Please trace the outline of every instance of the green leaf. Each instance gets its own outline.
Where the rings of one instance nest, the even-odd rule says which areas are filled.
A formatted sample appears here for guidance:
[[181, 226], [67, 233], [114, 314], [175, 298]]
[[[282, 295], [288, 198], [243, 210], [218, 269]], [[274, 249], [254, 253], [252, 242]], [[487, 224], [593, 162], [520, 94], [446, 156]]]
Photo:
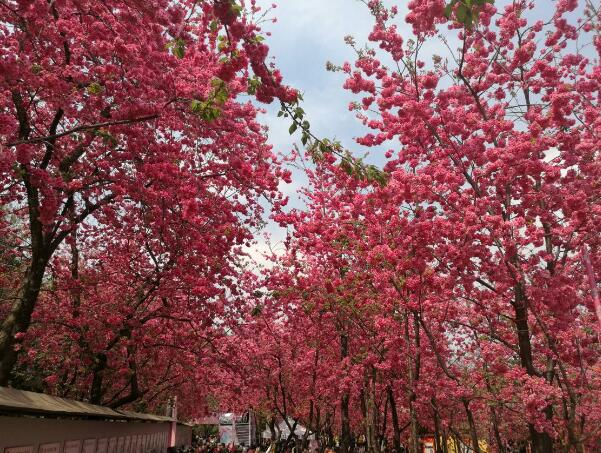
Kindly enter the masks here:
[[229, 96], [229, 90], [226, 82], [216, 77], [211, 80], [211, 86], [214, 88], [210, 96], [210, 99], [214, 100], [217, 104], [222, 105], [228, 100]]
[[190, 104], [190, 108], [193, 113], [198, 113], [201, 111], [202, 107], [202, 102], [198, 100], [192, 100]]
[[473, 17], [471, 13], [470, 13], [467, 18], [465, 22], [466, 27], [469, 29], [471, 29], [473, 24]]
[[445, 6], [444, 11], [444, 16], [448, 19], [450, 19], [452, 11], [453, 5], [451, 4], [449, 4]]
[[297, 123], [295, 122], [293, 122], [289, 129], [290, 136], [291, 135], [297, 130]]
[[251, 312], [251, 316], [255, 317], [259, 316], [262, 312], [262, 308], [263, 309], [262, 305], [259, 304], [254, 307], [253, 308]]
[[222, 112], [219, 108], [209, 101], [192, 100], [190, 104], [190, 108], [193, 113], [197, 115], [204, 120], [209, 122], [213, 121], [221, 116]]
[[388, 180], [387, 176], [384, 172], [374, 165], [368, 165], [365, 170], [366, 177], [368, 181], [372, 182], [376, 182], [382, 186], [385, 186]]
[[452, 0], [450, 3], [445, 6], [444, 11], [444, 15], [448, 18], [450, 18], [453, 10], [453, 7], [457, 4], [458, 0]]
[[220, 51], [224, 51], [229, 45], [229, 41], [226, 39], [221, 39], [219, 43], [218, 44], [218, 50]]
[[457, 7], [456, 12], [456, 17], [459, 22], [465, 24], [467, 20], [468, 17], [471, 13], [467, 6], [466, 5], [462, 3]]
[[350, 176], [353, 175], [354, 171], [353, 165], [346, 159], [343, 159], [340, 163], [340, 168], [346, 173]]
[[236, 16], [240, 16], [243, 10], [242, 6], [232, 2], [231, 8], [232, 10], [236, 15]]
[[180, 41], [174, 49], [174, 54], [177, 58], [181, 59], [184, 57], [185, 53], [185, 46], [183, 42], [184, 41]]
[[[253, 95], [255, 95], [261, 83], [260, 79], [258, 77], [254, 76], [254, 77], [248, 79], [247, 86], [247, 90], [248, 94]], [[278, 111], [278, 116], [280, 116], [284, 113], [281, 110], [279, 113]]]
[[178, 39], [171, 41], [166, 45], [167, 49], [171, 50], [172, 54], [178, 58], [183, 58], [185, 54], [185, 41], [181, 39], [178, 38]]
[[203, 119], [209, 122], [213, 121], [219, 118], [222, 114], [221, 110], [213, 106], [207, 106], [207, 107], [203, 109], [199, 116]]
[[108, 145], [112, 148], [116, 147], [118, 143], [117, 139], [106, 130], [104, 129], [99, 129], [94, 132], [94, 136], [95, 135], [102, 138], [103, 142]]
[[103, 88], [99, 83], [95, 82], [94, 82], [87, 86], [87, 92], [92, 95], [97, 95], [103, 92]]

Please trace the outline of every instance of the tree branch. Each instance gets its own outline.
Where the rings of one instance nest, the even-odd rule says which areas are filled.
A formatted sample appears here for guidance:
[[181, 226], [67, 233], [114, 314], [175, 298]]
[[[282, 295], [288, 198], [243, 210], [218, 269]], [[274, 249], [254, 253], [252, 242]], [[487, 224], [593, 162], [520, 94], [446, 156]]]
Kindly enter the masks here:
[[40, 137], [36, 137], [29, 139], [24, 139], [6, 144], [7, 147], [11, 147], [23, 144], [32, 144], [44, 142], [47, 143], [53, 143], [53, 140], [78, 132], [92, 130], [96, 130], [100, 128], [118, 125], [123, 125], [147, 121], [158, 118], [158, 113], [137, 118], [118, 120], [88, 125], [77, 126], [77, 127], [55, 134]]

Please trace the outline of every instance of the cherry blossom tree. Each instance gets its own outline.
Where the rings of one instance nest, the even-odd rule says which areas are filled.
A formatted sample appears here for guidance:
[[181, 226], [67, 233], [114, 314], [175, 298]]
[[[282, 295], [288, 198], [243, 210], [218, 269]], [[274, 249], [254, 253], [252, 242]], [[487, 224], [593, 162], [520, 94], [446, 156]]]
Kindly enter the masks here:
[[[530, 447], [534, 453], [601, 449], [600, 410], [601, 397], [597, 271], [601, 263], [599, 184], [600, 10], [591, 1], [559, 0], [550, 7], [534, 0], [433, 0], [408, 2], [406, 14], [375, 0], [365, 2], [375, 22], [366, 47], [347, 37], [356, 61], [327, 67], [346, 75], [344, 86], [358, 97], [349, 107], [368, 130], [356, 141], [384, 163], [382, 171], [312, 133], [295, 91], [283, 86], [278, 71], [266, 63], [268, 49], [252, 16], [258, 7], [221, 0], [210, 2], [39, 1], [1, 3], [2, 59], [2, 219], [1, 279], [0, 384], [26, 381], [30, 369], [45, 390], [112, 406], [159, 407], [169, 393], [183, 395], [185, 409], [195, 413], [195, 394], [200, 388], [224, 410], [257, 410], [273, 429], [276, 419], [303, 424], [326, 444], [338, 436], [344, 452], [362, 435], [370, 453], [379, 453], [385, 439], [400, 453], [403, 445], [418, 453], [422, 434], [434, 434], [437, 453], [462, 442], [476, 452]], [[257, 108], [244, 95], [267, 103], [277, 98], [307, 149], [309, 187], [302, 190], [306, 207], [287, 211], [277, 184], [290, 176], [273, 153], [256, 118]], [[243, 267], [243, 250], [262, 221], [261, 196], [274, 204], [273, 220], [290, 229], [283, 253], [272, 256], [272, 267], [256, 273]]]
[[[286, 253], [280, 260], [284, 278], [266, 280], [272, 296], [282, 304], [283, 326], [302, 325], [304, 317], [328, 312], [331, 350], [349, 341], [348, 360], [332, 355], [328, 370], [338, 377], [328, 393], [338, 401], [336, 428], [345, 446], [347, 401], [366, 436], [372, 452], [380, 450], [376, 435], [394, 425], [392, 437], [418, 452], [418, 435], [435, 431], [437, 442], [449, 436], [482, 452], [484, 442], [499, 452], [529, 444], [535, 452], [597, 449], [600, 436], [597, 426], [599, 352], [595, 270], [599, 268], [599, 160], [597, 143], [599, 108], [599, 10], [592, 2], [557, 1], [551, 10], [534, 1], [433, 1], [409, 3], [405, 18], [413, 33], [401, 33], [399, 10], [376, 1], [366, 2], [376, 22], [369, 38], [374, 48], [346, 40], [357, 52], [356, 62], [328, 68], [347, 74], [345, 88], [360, 96], [350, 107], [370, 131], [356, 141], [386, 158], [385, 181], [358, 181], [353, 167], [314, 145], [307, 150], [318, 166], [312, 177], [307, 209], [275, 217], [293, 228]], [[432, 42], [439, 42], [445, 55], [432, 54]], [[309, 333], [304, 346], [309, 350], [314, 339], [306, 328], [298, 334]], [[397, 414], [389, 414], [393, 399]]]
[[[259, 7], [222, 0], [211, 2], [123, 1], [37, 1], [3, 1], [0, 6], [1, 72], [0, 130], [3, 221], [11, 232], [8, 256], [22, 263], [24, 271], [12, 298], [3, 303], [0, 336], [0, 384], [6, 385], [41, 293], [51, 284], [47, 271], [54, 258], [67, 252], [75, 258], [72, 273], [75, 287], [83, 284], [78, 275], [78, 259], [89, 235], [104, 247], [94, 249], [84, 258], [98, 264], [117, 252], [125, 239], [113, 230], [125, 222], [141, 250], [130, 249], [130, 259], [139, 258], [147, 265], [160, 268], [150, 282], [135, 282], [121, 263], [118, 267], [132, 284], [154, 287], [152, 281], [176, 270], [183, 277], [190, 253], [197, 253], [207, 276], [207, 299], [211, 294], [212, 278], [228, 265], [233, 247], [249, 239], [249, 229], [258, 223], [256, 198], [263, 196], [276, 202], [278, 181], [282, 176], [255, 116], [258, 109], [242, 97], [250, 92], [260, 101], [295, 101], [297, 92], [281, 85], [279, 72], [266, 64], [268, 49], [253, 18]], [[197, 284], [203, 286], [203, 271], [192, 266]], [[189, 248], [187, 252], [165, 252], [170, 247]], [[214, 252], [219, 249], [224, 260], [218, 261]], [[64, 271], [54, 273], [64, 279]]]
[[[597, 149], [594, 144], [599, 89], [595, 56], [582, 53], [578, 40], [597, 42], [598, 10], [588, 4], [570, 16], [578, 8], [578, 2], [558, 2], [547, 21], [529, 17], [529, 10], [536, 10], [536, 2], [523, 1], [504, 5], [487, 2], [452, 2], [445, 10], [442, 3], [411, 4], [407, 21], [413, 25], [414, 41], [404, 40], [393, 23], [396, 9], [385, 10], [379, 2], [369, 2], [377, 23], [370, 38], [388, 55], [389, 67], [379, 60], [376, 52], [359, 50], [354, 72], [348, 64], [341, 69], [349, 74], [346, 88], [365, 95], [357, 106], [366, 125], [375, 131], [358, 140], [364, 145], [375, 146], [398, 140], [400, 149], [390, 151], [387, 166], [392, 209], [403, 210], [404, 233], [414, 244], [401, 250], [383, 243], [385, 256], [409, 255], [410, 275], [392, 275], [395, 288], [416, 294], [429, 274], [445, 282], [435, 296], [427, 297], [413, 309], [423, 314], [428, 304], [440, 307], [447, 303], [472, 305], [465, 328], [476, 334], [485, 325], [489, 342], [506, 343], [521, 365], [506, 372], [522, 381], [521, 396], [533, 451], [551, 451], [563, 418], [566, 443], [580, 451], [588, 430], [583, 428], [587, 416], [578, 409], [584, 390], [574, 389], [574, 375], [582, 375], [577, 352], [582, 340], [591, 345], [595, 316], [582, 262], [583, 251], [598, 241]], [[423, 57], [423, 45], [438, 35], [449, 47], [449, 61], [434, 56], [428, 65]], [[419, 320], [432, 351], [438, 356], [441, 349], [426, 320]], [[457, 45], [437, 34], [442, 26], [455, 32]], [[383, 217], [389, 219], [390, 211], [382, 211]]]

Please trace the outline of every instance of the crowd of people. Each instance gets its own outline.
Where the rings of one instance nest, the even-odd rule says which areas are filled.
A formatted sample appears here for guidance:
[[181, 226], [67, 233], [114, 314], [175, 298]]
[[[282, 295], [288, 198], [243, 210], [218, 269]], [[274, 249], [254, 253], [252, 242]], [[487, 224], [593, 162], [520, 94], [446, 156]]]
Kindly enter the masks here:
[[[179, 451], [176, 453], [319, 453], [340, 453], [340, 447], [336, 445], [329, 447], [320, 447], [317, 442], [294, 440], [267, 441], [260, 445], [254, 446], [237, 445], [233, 443], [228, 444], [220, 443], [218, 439], [213, 437], [205, 438], [195, 435], [193, 438], [192, 447], [184, 451]], [[367, 447], [363, 443], [359, 442], [351, 449], [356, 453], [365, 453]], [[385, 445], [381, 452], [386, 451]]]

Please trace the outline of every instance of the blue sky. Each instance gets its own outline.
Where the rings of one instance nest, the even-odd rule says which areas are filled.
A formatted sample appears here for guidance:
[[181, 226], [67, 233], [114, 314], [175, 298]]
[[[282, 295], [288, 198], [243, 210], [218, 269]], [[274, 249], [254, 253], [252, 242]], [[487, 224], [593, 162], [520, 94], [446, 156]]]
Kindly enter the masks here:
[[[366, 42], [372, 23], [372, 19], [366, 6], [358, 0], [302, 0], [280, 0], [277, 7], [270, 15], [278, 18], [275, 24], [264, 24], [264, 30], [273, 33], [267, 40], [276, 65], [282, 72], [286, 83], [300, 90], [304, 96], [303, 107], [307, 113], [312, 126], [312, 130], [317, 136], [340, 139], [346, 147], [353, 147], [353, 138], [361, 133], [361, 126], [347, 107], [353, 96], [342, 88], [344, 81], [344, 75], [326, 71], [325, 66], [327, 60], [337, 64], [354, 60], [353, 52], [344, 42], [344, 36], [352, 34], [359, 43]], [[270, 127], [269, 140], [278, 151], [286, 153], [299, 136], [290, 137], [288, 130], [290, 123], [288, 119], [277, 118], [278, 105], [272, 105], [263, 121]], [[259, 4], [271, 5], [271, 1], [258, 1]]]
[[[348, 103], [356, 98], [342, 88], [344, 75], [326, 71], [325, 67], [327, 60], [337, 64], [354, 60], [354, 53], [344, 42], [344, 36], [352, 35], [358, 44], [366, 43], [373, 22], [367, 6], [358, 0], [280, 0], [269, 16], [277, 18], [277, 23], [263, 23], [263, 30], [272, 34], [266, 41], [270, 47], [270, 55], [282, 72], [286, 83], [300, 90], [304, 96], [303, 107], [311, 124], [312, 132], [319, 137], [338, 139], [356, 155], [367, 152], [355, 143], [353, 139], [364, 132], [363, 126], [356, 120], [354, 113], [348, 110]], [[277, 117], [278, 105], [268, 106], [268, 113], [262, 117], [262, 122], [269, 126], [269, 141], [277, 152], [287, 154], [299, 140], [299, 135], [291, 137], [288, 132], [290, 120]], [[307, 182], [302, 173], [294, 171], [292, 184], [281, 186], [282, 191], [290, 196], [290, 205], [296, 207], [303, 206], [295, 192]], [[286, 232], [273, 223], [269, 223], [265, 231], [270, 235], [275, 249], [281, 249], [281, 242], [285, 237]], [[258, 243], [251, 254], [261, 263], [260, 252], [268, 250], [263, 237], [257, 237]], [[264, 8], [270, 8], [272, 1], [258, 0], [257, 4]]]

